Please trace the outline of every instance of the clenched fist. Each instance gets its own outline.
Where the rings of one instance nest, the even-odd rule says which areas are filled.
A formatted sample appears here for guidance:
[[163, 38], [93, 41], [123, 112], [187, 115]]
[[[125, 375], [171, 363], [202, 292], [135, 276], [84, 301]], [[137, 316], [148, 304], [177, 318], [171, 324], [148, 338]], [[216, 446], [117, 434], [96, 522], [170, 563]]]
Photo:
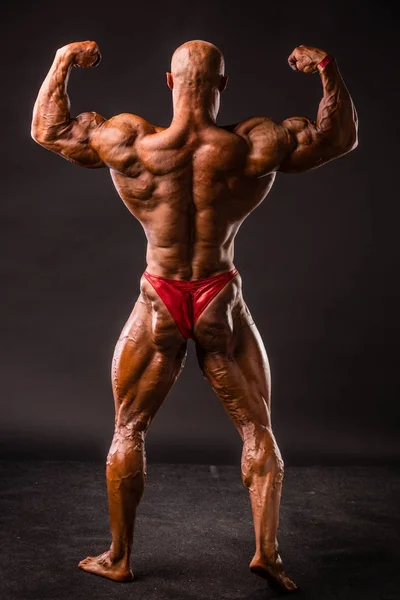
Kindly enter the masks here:
[[301, 45], [293, 50], [293, 51], [287, 60], [291, 68], [296, 71], [301, 71], [305, 73], [313, 73], [317, 71], [317, 65], [328, 55], [325, 51], [312, 47]]
[[89, 68], [98, 66], [101, 60], [101, 54], [97, 43], [93, 41], [84, 41], [82, 42], [77, 42], [71, 43], [59, 49], [57, 53], [69, 58], [73, 67]]

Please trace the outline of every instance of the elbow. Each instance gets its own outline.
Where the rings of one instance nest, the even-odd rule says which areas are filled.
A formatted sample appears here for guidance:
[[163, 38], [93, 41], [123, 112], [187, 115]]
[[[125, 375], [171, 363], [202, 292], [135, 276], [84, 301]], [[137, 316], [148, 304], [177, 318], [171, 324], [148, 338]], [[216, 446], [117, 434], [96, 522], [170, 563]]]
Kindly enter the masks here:
[[40, 127], [39, 127], [34, 124], [32, 124], [31, 129], [31, 138], [38, 144], [44, 147], [48, 147], [50, 142], [49, 137], [42, 131]]
[[40, 137], [39, 133], [36, 129], [32, 127], [31, 130], [31, 138], [37, 143], [41, 145]]
[[63, 139], [68, 138], [68, 133], [66, 136], [67, 129], [59, 126], [51, 125], [33, 119], [31, 125], [31, 136], [34, 141], [38, 144], [46, 148], [52, 149], [57, 142]]
[[336, 153], [338, 157], [348, 153], [352, 151], [357, 148], [358, 144], [358, 136], [357, 131], [355, 128], [354, 131], [350, 133], [338, 140], [334, 145]]
[[351, 150], [353, 150], [357, 148], [358, 144], [358, 134], [356, 131], [354, 138], [353, 143], [350, 149]]
[[33, 113], [31, 124], [31, 128], [30, 131], [31, 137], [35, 142], [39, 143], [40, 135], [40, 129], [39, 120], [37, 115], [36, 106], [35, 107]]
[[31, 123], [31, 131], [30, 129], [31, 138], [39, 145], [47, 147], [51, 143], [52, 139], [52, 133], [51, 129], [47, 124], [45, 120], [38, 114], [37, 115], [35, 110]]
[[31, 129], [31, 138], [37, 143], [41, 145], [42, 145], [45, 140], [43, 134], [38, 126], [33, 123], [32, 122]]
[[358, 134], [357, 129], [354, 129], [354, 130], [351, 135], [347, 138], [346, 142], [344, 145], [344, 149], [346, 153], [351, 151], [357, 148], [358, 144]]
[[347, 134], [345, 137], [343, 147], [345, 154], [357, 148], [358, 144], [358, 121], [356, 117], [353, 121], [352, 126], [348, 128]]

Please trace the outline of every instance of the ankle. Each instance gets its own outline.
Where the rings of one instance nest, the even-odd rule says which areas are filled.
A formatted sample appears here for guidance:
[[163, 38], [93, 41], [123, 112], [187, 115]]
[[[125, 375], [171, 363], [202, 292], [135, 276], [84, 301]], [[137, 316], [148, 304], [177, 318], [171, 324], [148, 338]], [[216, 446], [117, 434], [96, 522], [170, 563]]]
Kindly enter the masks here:
[[110, 558], [113, 563], [120, 563], [125, 565], [129, 565], [129, 556], [130, 554], [128, 549], [119, 544], [117, 545], [111, 544], [110, 551]]
[[278, 549], [278, 545], [275, 543], [264, 543], [262, 549], [256, 552], [256, 557], [262, 560], [269, 562], [275, 562], [279, 558]]

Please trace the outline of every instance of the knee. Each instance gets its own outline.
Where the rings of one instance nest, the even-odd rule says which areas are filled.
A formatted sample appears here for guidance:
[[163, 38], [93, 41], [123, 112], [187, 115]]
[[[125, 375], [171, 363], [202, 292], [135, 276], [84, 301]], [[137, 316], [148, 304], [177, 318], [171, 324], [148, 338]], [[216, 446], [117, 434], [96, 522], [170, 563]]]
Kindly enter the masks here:
[[109, 453], [111, 455], [124, 448], [129, 448], [129, 450], [136, 450], [141, 451], [144, 446], [145, 437], [151, 421], [150, 416], [142, 414], [138, 415], [132, 415], [128, 418], [120, 414], [117, 416], [112, 444]]
[[116, 421], [116, 431], [123, 434], [127, 439], [132, 438], [145, 436], [151, 423], [151, 418], [150, 414], [141, 412], [139, 413], [133, 413], [130, 411], [120, 411]]
[[251, 441], [245, 441], [243, 449], [242, 462], [242, 476], [245, 487], [250, 488], [254, 478], [269, 477], [275, 485], [282, 482], [284, 474], [284, 462], [272, 434], [266, 429], [258, 438]]

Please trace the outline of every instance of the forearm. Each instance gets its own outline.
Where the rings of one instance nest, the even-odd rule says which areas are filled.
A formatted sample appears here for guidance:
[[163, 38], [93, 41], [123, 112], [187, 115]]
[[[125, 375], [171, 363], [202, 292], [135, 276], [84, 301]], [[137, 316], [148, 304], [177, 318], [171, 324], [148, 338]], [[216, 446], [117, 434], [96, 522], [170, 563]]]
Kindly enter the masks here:
[[338, 68], [335, 60], [333, 58], [325, 67], [320, 70], [321, 81], [323, 88], [323, 97], [319, 105], [316, 122], [316, 126], [318, 133], [324, 137], [326, 141], [335, 147], [350, 150], [357, 144], [357, 114], [350, 95], [345, 85]]
[[71, 121], [70, 114], [70, 103], [67, 91], [67, 85], [72, 65], [72, 58], [67, 52], [58, 50], [50, 70], [41, 87], [36, 101], [34, 107], [31, 133], [33, 138], [40, 143], [50, 142], [59, 134], [60, 130], [68, 126]]

